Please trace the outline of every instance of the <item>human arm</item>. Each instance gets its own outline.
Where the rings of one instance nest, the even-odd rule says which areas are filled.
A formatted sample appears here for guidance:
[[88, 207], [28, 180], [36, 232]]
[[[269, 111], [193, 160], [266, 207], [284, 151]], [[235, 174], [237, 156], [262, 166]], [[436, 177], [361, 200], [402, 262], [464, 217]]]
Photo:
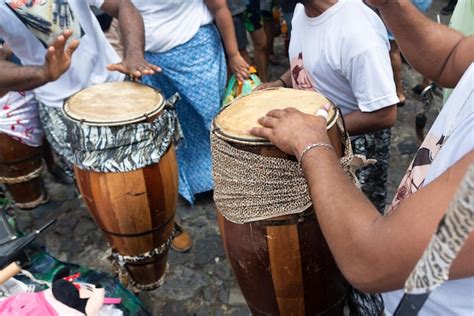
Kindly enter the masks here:
[[397, 105], [392, 105], [373, 112], [369, 112], [355, 111], [348, 114], [344, 117], [344, 119], [346, 130], [349, 134], [349, 135], [353, 136], [375, 131], [382, 129], [391, 127], [395, 124], [397, 117]]
[[409, 63], [420, 73], [444, 87], [451, 88], [455, 86], [471, 63], [474, 61], [474, 36], [465, 37], [460, 33], [443, 25], [435, 23], [427, 18], [414, 7], [409, 0], [366, 0], [367, 3], [377, 8], [388, 27], [394, 35], [398, 45]]
[[118, 71], [138, 78], [144, 75], [151, 75], [157, 72], [161, 71], [160, 67], [147, 63], [144, 57], [144, 49], [145, 37], [143, 20], [139, 12], [130, 0], [105, 0], [100, 9], [106, 13], [118, 19], [120, 31], [122, 35], [122, 39], [124, 48], [124, 60], [120, 63], [108, 65], [107, 69], [111, 71]]
[[274, 82], [263, 83], [260, 85], [255, 89], [256, 91], [265, 89], [270, 88], [284, 87], [288, 88], [292, 88], [293, 86], [291, 76], [291, 71], [289, 68], [278, 80], [272, 81]]
[[227, 6], [226, 0], [205, 0], [205, 2], [215, 18], [216, 23], [222, 38], [229, 61], [229, 65], [232, 71], [240, 82], [249, 77], [249, 66], [240, 54], [238, 50], [237, 40], [236, 39], [234, 26], [231, 14]]
[[[402, 288], [404, 282], [423, 252], [455, 193], [461, 180], [469, 165], [474, 162], [474, 151], [470, 152], [438, 178], [406, 199], [388, 216], [381, 216], [367, 198], [351, 182], [340, 166], [338, 158], [333, 152], [325, 147], [317, 147], [307, 152], [302, 162], [303, 170], [307, 179], [319, 224], [339, 267], [349, 282], [364, 292], [383, 292]], [[318, 142], [329, 143], [325, 120], [321, 117], [303, 114], [293, 109], [271, 111], [260, 123], [266, 128], [252, 129], [252, 134], [267, 138], [284, 151], [298, 157], [307, 145]], [[451, 267], [450, 278], [454, 279], [474, 275], [474, 234], [471, 234], [463, 249]]]
[[40, 66], [20, 66], [5, 60], [0, 60], [0, 93], [4, 93], [10, 91], [22, 91], [34, 89], [49, 82], [57, 80], [61, 75], [69, 69], [71, 62], [72, 55], [80, 43], [78, 40], [74, 40], [66, 47], [67, 40], [72, 35], [72, 31], [66, 31], [61, 35], [48, 47], [44, 64]]

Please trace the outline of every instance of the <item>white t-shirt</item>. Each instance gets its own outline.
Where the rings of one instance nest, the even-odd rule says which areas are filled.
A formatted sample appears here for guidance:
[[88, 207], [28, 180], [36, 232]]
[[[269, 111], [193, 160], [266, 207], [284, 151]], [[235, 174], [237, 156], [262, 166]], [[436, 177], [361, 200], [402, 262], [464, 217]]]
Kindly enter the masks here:
[[[401, 183], [391, 207], [395, 207], [401, 202], [417, 190], [433, 181], [465, 155], [474, 149], [474, 62], [466, 72], [437, 118], [421, 146]], [[420, 312], [419, 316], [438, 315], [474, 315], [474, 277], [470, 277], [446, 282], [432, 292]], [[386, 315], [392, 315], [401, 299], [403, 294], [402, 289], [382, 294], [385, 303]]]
[[157, 53], [166, 52], [177, 46], [185, 43], [191, 39], [198, 31], [201, 26], [211, 23], [213, 21], [213, 17], [207, 6], [203, 0], [176, 0], [172, 1], [168, 0], [131, 0], [140, 12], [144, 20], [146, 40], [146, 51]]
[[387, 39], [387, 34], [383, 23], [376, 14], [359, 0], [340, 0], [319, 16], [313, 18], [307, 17], [303, 4], [297, 4], [292, 22], [293, 26], [289, 51], [292, 75], [293, 87], [299, 89], [315, 89], [323, 94], [341, 108], [343, 115], [359, 110], [363, 112], [371, 112], [398, 103], [389, 54], [390, 45]]
[[110, 81], [118, 81], [123, 80], [124, 76], [116, 72], [111, 72], [106, 69], [107, 64], [121, 62], [118, 56], [106, 39], [96, 19], [90, 10], [88, 5], [102, 6], [104, 0], [70, 0], [64, 4], [60, 11], [60, 15], [55, 14], [57, 8], [54, 0], [37, 1], [30, 7], [23, 5], [19, 7], [14, 6], [27, 1], [21, 0], [0, 0], [0, 36], [9, 44], [16, 56], [20, 58], [24, 65], [42, 65], [45, 59], [46, 45], [52, 41], [64, 29], [68, 28], [74, 31], [73, 38], [79, 38], [80, 44], [73, 56], [71, 68], [57, 80], [34, 90], [35, 98], [46, 105], [54, 107], [61, 107], [64, 100], [76, 92], [92, 85]]

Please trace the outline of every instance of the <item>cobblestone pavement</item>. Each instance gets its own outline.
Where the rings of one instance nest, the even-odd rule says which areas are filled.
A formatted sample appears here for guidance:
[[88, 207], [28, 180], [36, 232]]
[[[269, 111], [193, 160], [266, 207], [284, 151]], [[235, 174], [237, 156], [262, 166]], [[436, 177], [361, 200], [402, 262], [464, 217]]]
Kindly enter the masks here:
[[[216, 223], [215, 209], [210, 195], [202, 195], [193, 207], [181, 203], [177, 212], [183, 224], [191, 233], [194, 241], [194, 247], [188, 253], [182, 254], [170, 250], [169, 259], [169, 267], [164, 285], [157, 290], [141, 293], [140, 297], [154, 315], [250, 315], [245, 302], [226, 260]], [[30, 230], [51, 218], [59, 216], [58, 222], [41, 236], [39, 241], [46, 246], [47, 250], [59, 259], [79, 264], [100, 270], [112, 272], [112, 268], [107, 256], [108, 244], [95, 224], [73, 186], [64, 186], [53, 182], [49, 176], [45, 174], [47, 188], [51, 196], [51, 202], [33, 212], [16, 211], [19, 229]], [[411, 92], [411, 88], [421, 77], [408, 66], [404, 64], [404, 84], [408, 99], [404, 107], [399, 108], [398, 121], [392, 132], [392, 136], [389, 171], [389, 202], [393, 193], [418, 146], [414, 129], [414, 118], [422, 103]], [[275, 80], [288, 68], [288, 60], [280, 56], [280, 65], [270, 67], [270, 77]], [[435, 0], [429, 15], [434, 18], [435, 14], [443, 6], [445, 1]], [[436, 108], [440, 106], [440, 96], [435, 96], [435, 104], [429, 112], [429, 124], [436, 113]], [[277, 55], [284, 56], [282, 40], [277, 38], [276, 47]], [[444, 16], [442, 22], [447, 23]]]

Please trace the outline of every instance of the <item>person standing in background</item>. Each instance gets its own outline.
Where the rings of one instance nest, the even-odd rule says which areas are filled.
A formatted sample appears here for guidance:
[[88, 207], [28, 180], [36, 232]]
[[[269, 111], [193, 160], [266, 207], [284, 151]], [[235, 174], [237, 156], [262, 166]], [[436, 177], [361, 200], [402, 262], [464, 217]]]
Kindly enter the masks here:
[[248, 64], [252, 64], [250, 57], [248, 53], [247, 48], [248, 43], [245, 22], [246, 0], [227, 0], [227, 4], [229, 9], [231, 13], [234, 26], [238, 49], [240, 54]]
[[[401, 78], [402, 66], [402, 62], [401, 53], [397, 43], [395, 40], [393, 35], [387, 27], [388, 37], [390, 44], [390, 57], [393, 71], [394, 75], [394, 79], [399, 100], [398, 106], [403, 106], [406, 101], [406, 97], [403, 90], [403, 86]], [[432, 3], [432, 0], [412, 0], [412, 3], [422, 12], [426, 12], [430, 7]], [[415, 86], [412, 89], [415, 94], [419, 94], [432, 82], [428, 79], [423, 77], [422, 83]]]
[[[158, 75], [144, 77], [143, 82], [161, 90], [168, 99], [177, 92], [182, 96], [176, 107], [178, 117], [185, 139], [177, 149], [177, 155], [179, 170], [179, 194], [190, 203], [194, 203], [197, 194], [213, 190], [213, 182], [211, 172], [210, 132], [212, 120], [219, 111], [225, 88], [227, 78], [223, 42], [231, 71], [235, 74], [238, 80], [242, 81], [248, 77], [249, 66], [239, 53], [231, 14], [227, 6], [226, 0], [204, 0], [178, 1], [158, 0], [151, 2], [147, 0], [132, 0], [144, 19], [146, 40], [145, 57], [148, 62], [160, 65], [163, 71]], [[191, 238], [187, 233], [178, 235], [173, 242], [173, 248], [178, 251], [187, 251], [191, 246]]]
[[440, 10], [440, 13], [443, 15], [448, 15], [452, 14], [455, 8], [458, 1], [459, 0], [448, 0], [448, 4]]
[[289, 43], [291, 39], [292, 23], [294, 10], [298, 1], [296, 0], [280, 0], [282, 10], [287, 26], [288, 37], [285, 40], [285, 50], [288, 51], [289, 47]]
[[[354, 152], [377, 160], [377, 163], [359, 170], [358, 177], [364, 192], [382, 214], [385, 208], [390, 137], [391, 133], [390, 128], [395, 123], [397, 114], [396, 104], [398, 103], [388, 51], [389, 47], [386, 30], [382, 21], [371, 9], [358, 0], [335, 1], [331, 0], [306, 0], [304, 5], [297, 4], [292, 22], [293, 26], [289, 52], [291, 68], [276, 81], [262, 85], [260, 89], [268, 87], [291, 87], [296, 89], [315, 90], [332, 100], [341, 110], [345, 120], [347, 133], [351, 134]], [[317, 16], [308, 16], [306, 8], [313, 5], [319, 9]]]
[[245, 24], [246, 28], [250, 35], [252, 40], [254, 51], [254, 59], [255, 65], [257, 69], [258, 74], [262, 82], [266, 82], [268, 80], [267, 73], [268, 64], [267, 51], [267, 41], [266, 36], [263, 25], [263, 18], [260, 4], [260, 0], [247, 0]]

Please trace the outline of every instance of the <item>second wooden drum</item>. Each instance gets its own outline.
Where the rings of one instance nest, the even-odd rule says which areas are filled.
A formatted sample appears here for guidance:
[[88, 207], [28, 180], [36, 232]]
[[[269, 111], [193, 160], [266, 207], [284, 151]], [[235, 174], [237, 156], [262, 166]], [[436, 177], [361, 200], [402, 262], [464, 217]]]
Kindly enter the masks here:
[[161, 133], [160, 128], [167, 128], [174, 125], [174, 115], [165, 109], [163, 97], [159, 92], [150, 87], [141, 84], [128, 82], [100, 84], [84, 90], [71, 97], [65, 104], [64, 108], [76, 162], [74, 167], [77, 184], [93, 218], [111, 245], [120, 267], [124, 267], [132, 280], [132, 284], [141, 289], [151, 289], [160, 285], [165, 272], [169, 245], [171, 241], [178, 194], [178, 171], [175, 150], [170, 138], [171, 131]]
[[[292, 161], [296, 164], [296, 159], [283, 153], [267, 141], [250, 135], [249, 130], [255, 126], [259, 126], [257, 120], [271, 110], [294, 107], [304, 112], [313, 114], [321, 107], [331, 102], [315, 92], [286, 89], [270, 89], [257, 92], [237, 100], [221, 112], [214, 121], [213, 140], [213, 149], [215, 188], [215, 199], [218, 210], [218, 221], [225, 250], [241, 290], [253, 315], [341, 315], [349, 287], [336, 265], [318, 224], [312, 205], [298, 211], [291, 210], [291, 202], [286, 205], [285, 196], [290, 187], [270, 188], [270, 183], [279, 183], [280, 179], [273, 174], [279, 172], [272, 164], [278, 164], [279, 160]], [[328, 131], [332, 144], [339, 156], [343, 156], [345, 136], [337, 126], [338, 114], [333, 104], [329, 112]], [[264, 209], [267, 201], [279, 209], [287, 209], [285, 215], [269, 215], [259, 211], [259, 202]], [[262, 165], [270, 170], [256, 169], [249, 161], [260, 161], [262, 156], [269, 159], [267, 167], [264, 159]], [[266, 179], [259, 180], [255, 174], [264, 173]], [[237, 165], [238, 171], [228, 171], [234, 168], [233, 163]], [[245, 159], [238, 156], [244, 152]], [[240, 177], [234, 181], [231, 177]], [[291, 173], [284, 176], [291, 178]], [[303, 174], [295, 174], [296, 178]]]

